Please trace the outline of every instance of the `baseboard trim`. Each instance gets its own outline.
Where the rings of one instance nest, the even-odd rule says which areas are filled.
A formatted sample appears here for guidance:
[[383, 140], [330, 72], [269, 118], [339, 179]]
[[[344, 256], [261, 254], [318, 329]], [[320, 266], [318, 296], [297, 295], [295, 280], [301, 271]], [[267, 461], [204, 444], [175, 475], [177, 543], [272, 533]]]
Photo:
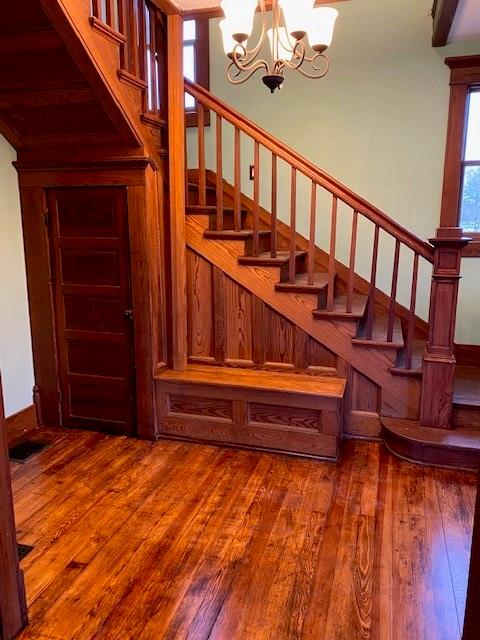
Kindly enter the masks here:
[[6, 426], [7, 440], [9, 444], [19, 439], [31, 431], [38, 429], [37, 410], [33, 404], [5, 419]]

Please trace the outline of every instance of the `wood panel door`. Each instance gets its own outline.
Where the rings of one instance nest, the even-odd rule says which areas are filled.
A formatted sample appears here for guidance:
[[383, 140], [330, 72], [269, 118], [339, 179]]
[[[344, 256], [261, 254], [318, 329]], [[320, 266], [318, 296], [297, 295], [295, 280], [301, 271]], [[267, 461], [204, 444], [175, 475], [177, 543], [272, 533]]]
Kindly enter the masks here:
[[27, 622], [26, 604], [23, 575], [19, 568], [13, 507], [7, 442], [1, 382], [0, 376], [0, 640], [12, 640]]
[[126, 188], [117, 187], [86, 188], [85, 187], [52, 189], [48, 191], [52, 277], [57, 346], [58, 371], [62, 425], [124, 434], [135, 434], [135, 389], [132, 300], [131, 293]]

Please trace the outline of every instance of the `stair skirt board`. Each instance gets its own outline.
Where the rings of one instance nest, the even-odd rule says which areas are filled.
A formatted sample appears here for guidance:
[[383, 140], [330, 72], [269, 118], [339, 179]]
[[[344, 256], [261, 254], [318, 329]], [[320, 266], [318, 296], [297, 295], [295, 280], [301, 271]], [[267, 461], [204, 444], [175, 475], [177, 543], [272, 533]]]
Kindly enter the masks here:
[[[335, 461], [338, 457], [343, 428], [343, 397], [346, 381], [338, 379], [340, 392], [336, 395], [314, 395], [297, 391], [275, 390], [252, 386], [242, 387], [242, 381], [235, 382], [235, 369], [227, 372], [233, 378], [230, 386], [226, 385], [220, 386], [207, 380], [195, 382], [181, 380], [181, 372], [163, 372], [156, 380], [158, 426], [157, 437], [176, 438], [292, 454]], [[258, 378], [258, 372], [251, 372], [253, 377]], [[287, 374], [277, 374], [281, 378], [285, 378]], [[302, 376], [291, 375], [301, 380]], [[214, 371], [222, 368], [211, 367]]]

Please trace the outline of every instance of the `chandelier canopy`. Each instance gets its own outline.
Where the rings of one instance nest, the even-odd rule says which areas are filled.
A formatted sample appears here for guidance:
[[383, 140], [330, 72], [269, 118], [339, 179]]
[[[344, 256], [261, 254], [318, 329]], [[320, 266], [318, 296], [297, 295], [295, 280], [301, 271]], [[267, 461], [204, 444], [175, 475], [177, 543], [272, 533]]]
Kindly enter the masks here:
[[[232, 84], [240, 84], [245, 82], [260, 70], [264, 70], [263, 83], [273, 92], [282, 86], [286, 69], [297, 70], [307, 78], [316, 79], [324, 77], [329, 70], [329, 60], [325, 52], [332, 42], [334, 27], [339, 11], [329, 7], [314, 8], [314, 0], [271, 0], [272, 11], [270, 19], [265, 0], [222, 0], [221, 4], [225, 17], [220, 23], [225, 53], [231, 60], [226, 74]], [[262, 31], [257, 44], [251, 47], [247, 46], [253, 29], [254, 15], [258, 7], [262, 15]], [[258, 58], [263, 46], [267, 41], [270, 54], [269, 60]]]

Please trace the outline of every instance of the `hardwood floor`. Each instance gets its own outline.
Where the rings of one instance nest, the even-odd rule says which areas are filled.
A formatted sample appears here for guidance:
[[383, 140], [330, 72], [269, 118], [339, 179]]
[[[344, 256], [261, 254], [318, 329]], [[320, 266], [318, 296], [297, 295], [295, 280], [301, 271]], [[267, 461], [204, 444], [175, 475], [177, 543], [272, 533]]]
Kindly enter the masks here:
[[45, 433], [54, 443], [23, 465], [12, 465], [19, 542], [36, 547], [23, 561], [31, 624], [20, 640], [193, 639], [296, 639], [457, 640], [463, 622], [476, 482], [474, 474], [417, 467], [392, 458], [379, 444], [347, 440], [339, 464], [161, 440], [155, 444], [126, 438], [74, 431]]

